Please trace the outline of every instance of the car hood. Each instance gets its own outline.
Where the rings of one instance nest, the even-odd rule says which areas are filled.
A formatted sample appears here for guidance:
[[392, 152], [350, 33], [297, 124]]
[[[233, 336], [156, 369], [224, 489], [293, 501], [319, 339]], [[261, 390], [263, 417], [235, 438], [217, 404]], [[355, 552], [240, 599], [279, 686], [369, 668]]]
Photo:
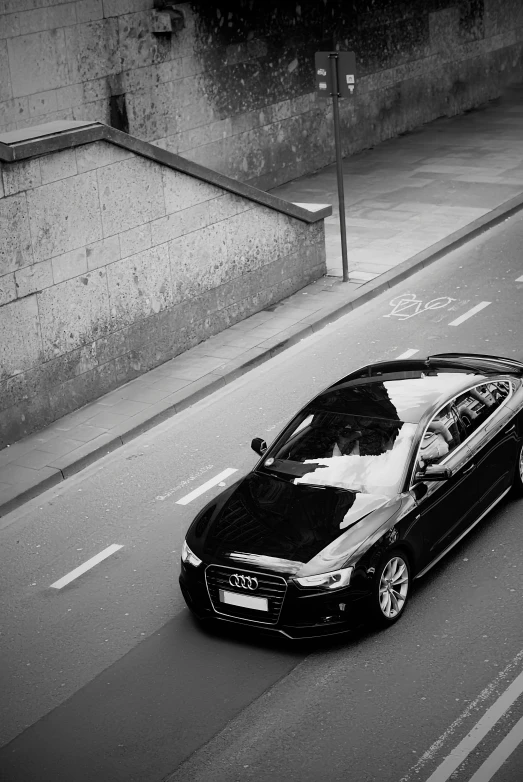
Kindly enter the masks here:
[[[207, 561], [223, 562], [238, 561], [282, 572], [295, 573], [340, 538], [335, 548], [339, 558], [340, 551], [352, 528], [370, 513], [390, 503], [390, 498], [384, 495], [361, 494], [333, 487], [318, 488], [304, 484], [296, 484], [262, 472], [253, 472], [219, 497], [198, 516], [188, 534], [189, 546]], [[361, 529], [357, 539], [361, 544]]]

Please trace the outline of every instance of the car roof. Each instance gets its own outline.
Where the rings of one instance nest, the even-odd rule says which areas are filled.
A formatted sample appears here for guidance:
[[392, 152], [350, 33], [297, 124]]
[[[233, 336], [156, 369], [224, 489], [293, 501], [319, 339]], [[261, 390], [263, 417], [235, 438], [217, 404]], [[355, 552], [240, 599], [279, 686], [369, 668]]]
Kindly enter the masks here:
[[310, 404], [314, 407], [333, 412], [414, 423], [418, 423], [430, 411], [434, 410], [446, 401], [472, 385], [488, 381], [493, 375], [506, 374], [523, 375], [523, 364], [513, 360], [497, 357], [468, 354], [443, 354], [425, 359], [399, 360], [375, 363], [362, 368], [342, 378], [315, 397]]

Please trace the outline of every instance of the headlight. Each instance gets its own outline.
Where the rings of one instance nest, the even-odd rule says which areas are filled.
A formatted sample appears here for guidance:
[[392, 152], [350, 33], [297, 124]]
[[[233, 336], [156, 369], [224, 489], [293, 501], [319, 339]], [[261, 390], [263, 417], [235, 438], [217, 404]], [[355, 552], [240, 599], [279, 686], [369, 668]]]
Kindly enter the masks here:
[[182, 547], [181, 557], [182, 561], [187, 564], [191, 564], [192, 566], [197, 567], [201, 564], [202, 560], [197, 557], [192, 551], [187, 544], [185, 540]]
[[349, 585], [353, 567], [348, 567], [339, 570], [310, 576], [302, 577], [294, 579], [300, 586], [310, 588], [316, 588], [333, 590], [344, 587]]

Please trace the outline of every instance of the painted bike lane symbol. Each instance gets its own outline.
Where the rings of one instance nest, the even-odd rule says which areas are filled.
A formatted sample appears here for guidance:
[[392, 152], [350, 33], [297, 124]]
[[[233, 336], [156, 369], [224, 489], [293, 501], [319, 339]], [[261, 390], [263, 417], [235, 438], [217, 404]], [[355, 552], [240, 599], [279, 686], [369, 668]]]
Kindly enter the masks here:
[[433, 310], [443, 308], [447, 306], [456, 299], [449, 297], [439, 297], [429, 301], [424, 304], [422, 300], [416, 298], [416, 293], [406, 293], [392, 299], [389, 303], [393, 308], [391, 312], [382, 317], [396, 317], [399, 319], [408, 319], [427, 310]]

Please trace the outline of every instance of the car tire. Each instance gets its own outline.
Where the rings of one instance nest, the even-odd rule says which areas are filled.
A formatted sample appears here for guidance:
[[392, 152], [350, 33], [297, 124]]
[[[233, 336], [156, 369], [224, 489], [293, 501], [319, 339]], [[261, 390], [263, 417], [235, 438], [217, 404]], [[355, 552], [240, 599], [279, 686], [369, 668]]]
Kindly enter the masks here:
[[515, 495], [519, 496], [523, 496], [523, 442], [519, 447], [516, 461], [514, 478], [513, 483], [513, 491]]
[[403, 613], [410, 595], [411, 583], [410, 565], [407, 557], [401, 549], [390, 549], [382, 557], [376, 570], [372, 599], [372, 611], [374, 623], [380, 627], [387, 627], [399, 620]]

